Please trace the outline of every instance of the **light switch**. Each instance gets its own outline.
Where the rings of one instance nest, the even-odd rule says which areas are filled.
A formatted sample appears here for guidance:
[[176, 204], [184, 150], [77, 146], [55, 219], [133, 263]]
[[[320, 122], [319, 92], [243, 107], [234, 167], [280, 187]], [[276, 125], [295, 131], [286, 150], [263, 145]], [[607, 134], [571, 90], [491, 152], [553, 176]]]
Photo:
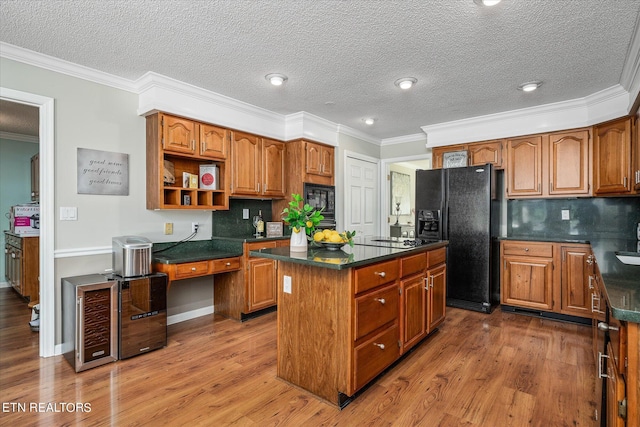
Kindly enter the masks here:
[[243, 219], [249, 219], [249, 209], [243, 209]]
[[60, 220], [63, 221], [77, 221], [77, 207], [60, 207]]
[[291, 277], [286, 275], [284, 275], [283, 278], [283, 289], [284, 293], [292, 294], [292, 286]]
[[562, 220], [570, 220], [570, 210], [568, 209], [562, 209], [561, 213], [562, 215]]

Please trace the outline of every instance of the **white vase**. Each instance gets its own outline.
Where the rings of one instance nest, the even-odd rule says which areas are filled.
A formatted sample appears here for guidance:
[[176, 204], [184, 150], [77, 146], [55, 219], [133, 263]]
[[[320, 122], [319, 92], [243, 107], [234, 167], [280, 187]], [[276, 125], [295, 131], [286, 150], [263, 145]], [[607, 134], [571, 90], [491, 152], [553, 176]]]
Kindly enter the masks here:
[[293, 228], [290, 240], [290, 252], [307, 252], [307, 244], [306, 231], [304, 227], [302, 227], [297, 232]]

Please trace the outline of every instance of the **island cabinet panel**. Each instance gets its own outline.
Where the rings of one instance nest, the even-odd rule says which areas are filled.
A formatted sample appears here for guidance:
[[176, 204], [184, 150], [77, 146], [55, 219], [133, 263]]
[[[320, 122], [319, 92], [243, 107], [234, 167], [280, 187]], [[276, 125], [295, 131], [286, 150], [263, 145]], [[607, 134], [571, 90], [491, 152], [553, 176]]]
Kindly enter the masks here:
[[[309, 391], [335, 405], [340, 403], [340, 392], [350, 396], [354, 391], [352, 363], [354, 342], [351, 324], [353, 316], [353, 288], [350, 270], [339, 270], [278, 261], [278, 349], [277, 376]], [[284, 277], [291, 277], [291, 293], [284, 292]]]
[[430, 269], [427, 273], [428, 285], [429, 283], [428, 300], [427, 333], [428, 334], [435, 330], [445, 320], [446, 308], [446, 264], [440, 264], [439, 266]]

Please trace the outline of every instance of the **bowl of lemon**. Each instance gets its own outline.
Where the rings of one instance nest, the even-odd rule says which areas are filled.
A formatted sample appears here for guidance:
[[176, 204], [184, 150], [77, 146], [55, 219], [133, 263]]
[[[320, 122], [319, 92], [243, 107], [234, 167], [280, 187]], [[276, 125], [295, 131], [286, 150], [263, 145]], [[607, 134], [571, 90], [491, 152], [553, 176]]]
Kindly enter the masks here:
[[353, 236], [355, 236], [355, 231], [351, 232], [347, 231], [341, 232], [329, 229], [323, 230], [316, 230], [313, 236], [313, 242], [317, 245], [323, 247], [328, 250], [340, 250], [346, 243], [353, 247]]

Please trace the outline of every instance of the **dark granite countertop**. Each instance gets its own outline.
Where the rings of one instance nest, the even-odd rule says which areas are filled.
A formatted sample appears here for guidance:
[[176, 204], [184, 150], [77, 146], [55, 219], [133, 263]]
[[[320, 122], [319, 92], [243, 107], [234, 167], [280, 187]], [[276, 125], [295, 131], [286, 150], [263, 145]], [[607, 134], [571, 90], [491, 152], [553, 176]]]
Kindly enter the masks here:
[[611, 238], [595, 234], [591, 236], [582, 236], [578, 239], [574, 239], [570, 236], [560, 236], [556, 237], [548, 236], [518, 236], [500, 237], [501, 240], [541, 241], [563, 243], [583, 243], [590, 244], [603, 280], [603, 287], [610, 305], [613, 317], [619, 320], [636, 323], [640, 323], [640, 266], [628, 265], [621, 262], [615, 255], [615, 251], [637, 252], [637, 240]]
[[340, 250], [334, 251], [310, 245], [306, 252], [291, 252], [289, 247], [273, 248], [250, 252], [251, 256], [261, 257], [273, 259], [281, 261], [290, 262], [312, 266], [339, 270], [362, 266], [394, 258], [408, 253], [434, 249], [448, 245], [448, 241], [443, 241], [439, 242], [427, 244], [416, 247], [409, 246], [400, 248], [382, 247], [356, 244], [352, 247], [346, 245]]
[[252, 235], [247, 236], [226, 237], [220, 236], [212, 236], [211, 239], [214, 240], [225, 240], [233, 242], [250, 242], [269, 241], [286, 240], [290, 239], [290, 236], [266, 237], [256, 237]]
[[162, 243], [154, 243], [153, 248], [152, 262], [168, 264], [172, 264], [201, 261], [206, 260], [242, 256], [243, 252], [242, 242], [210, 240], [202, 240], [198, 241], [188, 241], [176, 245], [176, 242]]

